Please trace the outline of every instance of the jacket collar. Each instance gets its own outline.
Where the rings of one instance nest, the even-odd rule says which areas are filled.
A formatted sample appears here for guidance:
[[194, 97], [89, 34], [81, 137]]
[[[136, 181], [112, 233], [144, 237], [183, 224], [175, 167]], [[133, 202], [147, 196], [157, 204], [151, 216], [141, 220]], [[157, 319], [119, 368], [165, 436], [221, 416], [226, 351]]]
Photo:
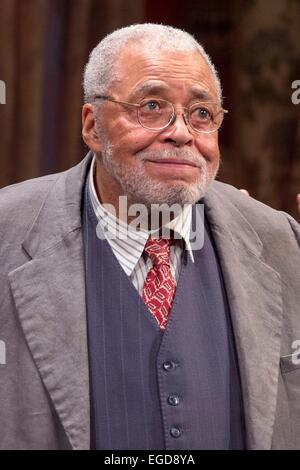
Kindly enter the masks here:
[[54, 245], [58, 243], [69, 233], [81, 227], [81, 209], [83, 188], [88, 169], [93, 157], [92, 152], [89, 152], [83, 160], [79, 164], [64, 172], [57, 174], [57, 178], [53, 186], [51, 187], [42, 204], [39, 212], [30, 229], [29, 229], [22, 245], [25, 250], [31, 258], [38, 257], [45, 251], [50, 250]]

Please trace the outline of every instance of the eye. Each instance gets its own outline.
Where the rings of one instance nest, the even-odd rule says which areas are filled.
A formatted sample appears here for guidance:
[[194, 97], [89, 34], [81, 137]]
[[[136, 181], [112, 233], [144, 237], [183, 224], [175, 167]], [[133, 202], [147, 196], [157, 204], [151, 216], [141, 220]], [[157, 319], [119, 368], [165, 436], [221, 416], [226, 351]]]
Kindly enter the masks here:
[[212, 114], [208, 108], [202, 107], [198, 107], [194, 109], [193, 109], [192, 113], [194, 118], [205, 121], [210, 120], [212, 120]]
[[140, 108], [142, 112], [148, 112], [146, 113], [152, 112], [156, 112], [160, 110], [161, 109], [161, 105], [159, 101], [154, 100], [150, 99], [152, 100], [147, 100], [143, 101], [140, 105]]
[[155, 110], [159, 108], [159, 106], [158, 102], [154, 101], [149, 101], [146, 105], [149, 110]]

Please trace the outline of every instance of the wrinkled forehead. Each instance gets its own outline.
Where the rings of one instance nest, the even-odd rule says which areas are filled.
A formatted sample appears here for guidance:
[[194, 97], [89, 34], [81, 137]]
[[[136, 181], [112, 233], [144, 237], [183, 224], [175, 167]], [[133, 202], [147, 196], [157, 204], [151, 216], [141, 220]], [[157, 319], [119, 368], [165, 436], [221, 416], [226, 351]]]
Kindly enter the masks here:
[[115, 66], [115, 72], [118, 80], [115, 84], [115, 91], [119, 94], [138, 98], [143, 95], [148, 94], [158, 94], [170, 91], [175, 92], [177, 89], [188, 93], [195, 92], [198, 98], [218, 100], [218, 95], [215, 80], [211, 71], [206, 61], [197, 49], [185, 52], [179, 51], [161, 51], [156, 48], [150, 48], [146, 49], [142, 44], [128, 44], [122, 51]]

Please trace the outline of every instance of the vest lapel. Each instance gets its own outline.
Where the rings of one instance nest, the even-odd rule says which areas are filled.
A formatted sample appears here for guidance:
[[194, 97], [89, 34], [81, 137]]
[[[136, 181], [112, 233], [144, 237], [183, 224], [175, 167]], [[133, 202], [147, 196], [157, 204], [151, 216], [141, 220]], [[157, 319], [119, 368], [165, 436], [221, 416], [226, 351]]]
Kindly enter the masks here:
[[204, 199], [205, 209], [212, 231], [219, 256], [229, 302], [238, 357], [242, 386], [246, 425], [247, 449], [270, 449], [275, 418], [277, 392], [280, 356], [280, 348], [282, 309], [281, 280], [279, 274], [263, 261], [261, 255], [262, 243], [257, 234], [240, 212], [212, 188]]

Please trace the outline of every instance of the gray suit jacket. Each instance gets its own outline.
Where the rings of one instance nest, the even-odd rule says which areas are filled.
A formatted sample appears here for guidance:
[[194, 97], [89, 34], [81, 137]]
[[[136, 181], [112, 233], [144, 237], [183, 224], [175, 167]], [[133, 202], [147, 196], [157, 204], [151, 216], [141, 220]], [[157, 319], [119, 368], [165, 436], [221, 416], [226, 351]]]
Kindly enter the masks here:
[[[91, 153], [83, 161], [68, 171], [31, 180], [4, 188], [0, 192], [0, 449], [90, 449], [89, 378], [87, 344], [83, 247], [81, 225], [81, 210], [82, 190]], [[230, 306], [240, 369], [246, 421], [247, 445], [249, 449], [277, 449], [300, 448], [300, 359], [296, 346], [300, 349], [300, 227], [290, 216], [267, 207], [228, 185], [214, 182], [205, 198], [206, 210], [219, 254]]]

